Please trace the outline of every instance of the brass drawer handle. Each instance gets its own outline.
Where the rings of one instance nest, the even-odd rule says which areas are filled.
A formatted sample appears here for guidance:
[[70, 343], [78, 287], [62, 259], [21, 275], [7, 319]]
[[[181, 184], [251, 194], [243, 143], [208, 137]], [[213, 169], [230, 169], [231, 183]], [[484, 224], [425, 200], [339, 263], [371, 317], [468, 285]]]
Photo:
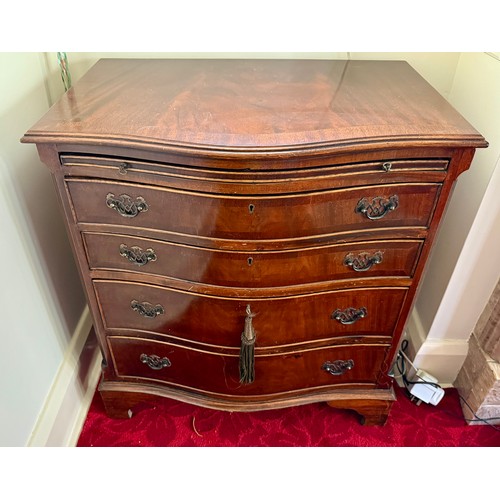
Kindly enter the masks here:
[[164, 313], [164, 308], [159, 304], [154, 306], [148, 302], [143, 302], [141, 303], [136, 300], [131, 300], [131, 306], [132, 310], [136, 311], [141, 315], [148, 318], [154, 318]]
[[255, 367], [254, 351], [256, 336], [256, 334], [252, 324], [253, 317], [255, 317], [251, 310], [250, 305], [246, 305], [246, 314], [244, 331], [241, 335], [241, 344], [239, 361], [240, 383], [245, 384], [249, 384], [253, 382], [255, 378]]
[[392, 168], [392, 163], [390, 162], [385, 162], [382, 164], [382, 168], [385, 172], [389, 172]]
[[138, 196], [134, 202], [130, 196], [123, 194], [117, 197], [112, 193], [108, 193], [106, 197], [106, 205], [110, 208], [116, 210], [121, 216], [126, 217], [132, 218], [137, 216], [140, 212], [146, 212], [149, 208], [143, 197]]
[[347, 254], [344, 260], [344, 265], [351, 267], [355, 271], [360, 272], [367, 271], [374, 265], [381, 263], [383, 259], [382, 252], [378, 251], [371, 255], [365, 252], [356, 255], [352, 253]]
[[145, 265], [149, 262], [153, 262], [157, 260], [157, 257], [153, 249], [149, 248], [144, 251], [140, 247], [134, 246], [130, 248], [125, 244], [121, 244], [119, 248], [120, 255], [136, 265], [141, 266]]
[[323, 364], [321, 368], [331, 374], [336, 376], [341, 375], [350, 370], [354, 367], [354, 362], [351, 358], [350, 360], [337, 360], [333, 362], [327, 361]]
[[367, 308], [363, 307], [359, 309], [352, 308], [348, 308], [344, 310], [337, 309], [332, 313], [331, 318], [336, 320], [340, 323], [344, 325], [348, 325], [356, 323], [359, 320], [367, 316]]
[[153, 355], [141, 354], [140, 359], [141, 362], [148, 365], [151, 369], [158, 370], [171, 366], [171, 362], [167, 357], [161, 358], [157, 355]]
[[367, 198], [360, 199], [355, 209], [355, 212], [365, 215], [369, 220], [376, 220], [381, 219], [389, 213], [397, 208], [399, 204], [399, 200], [397, 195], [393, 195], [388, 198], [378, 197], [372, 198], [371, 204]]

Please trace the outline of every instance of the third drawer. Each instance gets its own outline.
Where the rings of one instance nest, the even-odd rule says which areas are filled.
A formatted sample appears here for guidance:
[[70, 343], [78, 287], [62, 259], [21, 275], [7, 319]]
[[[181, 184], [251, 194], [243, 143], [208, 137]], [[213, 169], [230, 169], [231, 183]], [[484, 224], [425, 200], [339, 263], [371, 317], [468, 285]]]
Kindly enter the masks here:
[[391, 336], [399, 316], [408, 289], [403, 287], [386, 287], [340, 290], [288, 297], [243, 298], [212, 296], [141, 283], [107, 280], [93, 280], [105, 327], [109, 331], [131, 331], [148, 332], [184, 339], [190, 342], [227, 347], [238, 347], [241, 342], [241, 334], [244, 328], [247, 306], [250, 306], [256, 337], [256, 347], [270, 347], [280, 345], [289, 345], [337, 337], [364, 336]]

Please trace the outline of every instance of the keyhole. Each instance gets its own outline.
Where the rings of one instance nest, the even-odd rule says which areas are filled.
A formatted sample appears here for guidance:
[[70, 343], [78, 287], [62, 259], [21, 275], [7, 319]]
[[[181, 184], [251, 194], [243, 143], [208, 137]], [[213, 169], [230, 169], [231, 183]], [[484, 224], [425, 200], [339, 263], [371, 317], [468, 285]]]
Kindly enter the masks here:
[[248, 265], [251, 266], [253, 263], [253, 258], [251, 257], [250, 256], [247, 260]]
[[250, 204], [249, 207], [249, 213], [252, 214], [254, 213], [255, 207], [253, 204]]

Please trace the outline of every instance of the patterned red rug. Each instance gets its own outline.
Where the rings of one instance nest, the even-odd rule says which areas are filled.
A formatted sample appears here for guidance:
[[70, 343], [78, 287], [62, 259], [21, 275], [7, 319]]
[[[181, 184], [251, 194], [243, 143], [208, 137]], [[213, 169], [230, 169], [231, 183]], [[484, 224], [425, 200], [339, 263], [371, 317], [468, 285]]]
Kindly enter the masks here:
[[121, 420], [107, 418], [100, 397], [96, 392], [77, 445], [81, 447], [312, 447], [489, 447], [500, 446], [500, 432], [489, 425], [468, 425], [464, 420], [457, 391], [449, 388], [437, 407], [423, 403], [419, 406], [410, 401], [402, 389], [396, 388], [397, 398], [385, 427], [366, 427], [361, 425], [355, 412], [334, 409], [323, 403], [312, 404], [291, 408], [248, 413], [215, 411], [167, 399], [163, 400], [155, 406], [144, 406], [130, 419]]

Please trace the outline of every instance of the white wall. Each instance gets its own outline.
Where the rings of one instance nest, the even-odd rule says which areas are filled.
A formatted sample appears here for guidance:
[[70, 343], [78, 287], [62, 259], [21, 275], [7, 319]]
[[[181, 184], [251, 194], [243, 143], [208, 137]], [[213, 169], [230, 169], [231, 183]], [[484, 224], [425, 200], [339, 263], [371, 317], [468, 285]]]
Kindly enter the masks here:
[[66, 235], [51, 179], [47, 169], [39, 160], [34, 145], [20, 145], [20, 137], [48, 110], [49, 104], [46, 92], [44, 63], [42, 55], [34, 53], [0, 53], [0, 94], [2, 98], [0, 102], [0, 248], [1, 275], [0, 300], [3, 309], [0, 318], [0, 422], [0, 446], [24, 446], [28, 441], [42, 409], [73, 333], [84, 309], [84, 298]]
[[489, 142], [489, 149], [477, 150], [471, 168], [459, 178], [429, 262], [428, 272], [423, 281], [415, 307], [410, 333], [415, 355], [415, 364], [436, 376], [443, 384], [453, 383], [464, 361], [468, 347], [467, 342], [478, 318], [500, 276], [500, 261], [498, 257], [500, 245], [500, 211], [498, 203], [500, 188], [500, 173], [498, 169], [500, 154], [500, 60], [492, 55], [484, 53], [461, 53], [449, 97], [450, 101], [463, 116], [484, 135]]
[[429, 274], [433, 278], [425, 281], [423, 286], [424, 292], [420, 294], [417, 306], [424, 328], [429, 331], [441, 299], [443, 295], [487, 187], [500, 152], [500, 61], [484, 53], [461, 54], [449, 100], [485, 137], [489, 142], [489, 148], [477, 150], [471, 168], [460, 177], [455, 188], [429, 267]]

